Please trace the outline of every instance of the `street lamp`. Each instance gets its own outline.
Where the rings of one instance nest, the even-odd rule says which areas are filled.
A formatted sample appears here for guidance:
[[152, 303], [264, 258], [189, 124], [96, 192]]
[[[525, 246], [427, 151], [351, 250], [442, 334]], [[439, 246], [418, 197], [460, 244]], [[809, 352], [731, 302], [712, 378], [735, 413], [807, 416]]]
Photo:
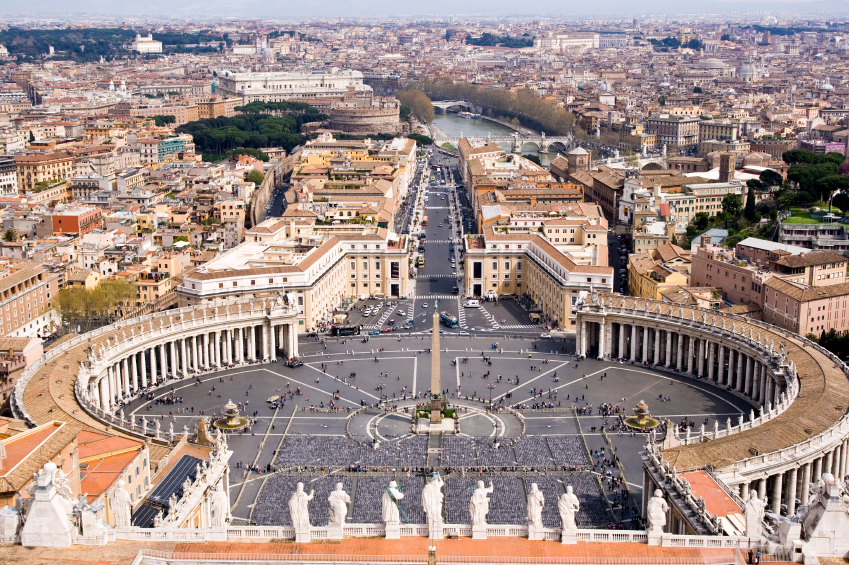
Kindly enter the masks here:
[[489, 409], [492, 410], [492, 391], [497, 385], [497, 383], [493, 382], [486, 385], [490, 392]]

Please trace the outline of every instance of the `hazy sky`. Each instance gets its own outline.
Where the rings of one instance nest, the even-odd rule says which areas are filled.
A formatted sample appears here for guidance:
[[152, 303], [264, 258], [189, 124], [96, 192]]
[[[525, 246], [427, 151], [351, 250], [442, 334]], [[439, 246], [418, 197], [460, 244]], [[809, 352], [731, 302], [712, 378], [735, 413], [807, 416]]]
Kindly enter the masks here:
[[184, 2], [161, 0], [134, 1], [96, 0], [40, 0], [24, 1], [0, 0], [0, 14], [37, 17], [49, 17], [54, 14], [74, 14], [167, 16], [171, 15], [183, 18], [218, 16], [233, 16], [243, 18], [298, 18], [383, 15], [424, 15], [443, 16], [448, 14], [477, 15], [566, 16], [630, 17], [653, 14], [675, 15], [705, 13], [725, 13], [757, 19], [755, 12], [770, 13], [779, 17], [783, 14], [832, 14], [845, 17], [849, 16], [849, 2], [843, 0], [787, 1], [766, 0], [762, 1], [711, 0], [706, 2], [682, 2], [678, 0], [610, 0], [606, 2], [584, 2], [556, 0], [539, 0], [529, 3], [501, 0], [429, 0], [425, 2], [400, 2], [396, 0], [277, 0], [188, 0]]

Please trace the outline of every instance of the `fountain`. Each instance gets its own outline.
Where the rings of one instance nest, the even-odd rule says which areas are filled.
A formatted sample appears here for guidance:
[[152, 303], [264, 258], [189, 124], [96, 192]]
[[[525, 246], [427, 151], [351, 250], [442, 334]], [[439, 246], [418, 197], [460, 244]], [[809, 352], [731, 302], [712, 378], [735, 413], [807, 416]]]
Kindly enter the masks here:
[[239, 412], [237, 407], [230, 399], [225, 406], [224, 417], [213, 422], [214, 427], [225, 432], [240, 431], [244, 429], [248, 423], [247, 419], [239, 416]]
[[634, 416], [629, 417], [624, 419], [624, 423], [629, 427], [642, 430], [646, 430], [654, 428], [659, 425], [659, 421], [651, 417], [646, 403], [641, 400], [634, 409]]

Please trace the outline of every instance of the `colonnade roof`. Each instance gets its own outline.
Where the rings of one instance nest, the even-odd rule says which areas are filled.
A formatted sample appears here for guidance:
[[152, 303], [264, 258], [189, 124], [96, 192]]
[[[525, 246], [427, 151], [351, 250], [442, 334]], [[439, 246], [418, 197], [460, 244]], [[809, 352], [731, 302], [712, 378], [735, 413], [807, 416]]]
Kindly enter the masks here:
[[[746, 336], [750, 327], [755, 335], [774, 342], [777, 351], [782, 342], [787, 347], [785, 363], [794, 362], [799, 376], [800, 393], [790, 407], [777, 417], [751, 429], [730, 436], [664, 450], [663, 458], [679, 472], [701, 469], [709, 465], [719, 470], [741, 460], [791, 447], [824, 432], [837, 423], [849, 408], [849, 382], [841, 367], [820, 350], [805, 344], [800, 337], [791, 337], [776, 328], [743, 320]], [[733, 322], [739, 335], [741, 318], [726, 316], [718, 311], [710, 311], [630, 297], [602, 295], [605, 305], [611, 297], [615, 308], [624, 303], [624, 307], [646, 312], [646, 304], [653, 313], [659, 305], [662, 313], [679, 321], [679, 308], [686, 323], [692, 314], [698, 322], [705, 313], [709, 325], [716, 316], [717, 335], [705, 334], [705, 338], [719, 340], [723, 318], [728, 332]], [[657, 326], [654, 318], [645, 318], [643, 324], [649, 327]], [[736, 418], [732, 418], [732, 424], [736, 425]]]

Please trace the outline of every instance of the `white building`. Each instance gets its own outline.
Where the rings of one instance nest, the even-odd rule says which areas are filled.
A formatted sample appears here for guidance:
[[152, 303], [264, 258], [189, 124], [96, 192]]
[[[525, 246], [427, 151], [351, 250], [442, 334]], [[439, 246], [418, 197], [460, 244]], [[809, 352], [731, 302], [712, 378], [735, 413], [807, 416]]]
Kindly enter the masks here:
[[218, 72], [218, 80], [217, 93], [224, 97], [240, 97], [247, 103], [255, 101], [270, 102], [284, 101], [293, 98], [328, 97], [341, 96], [348, 92], [349, 87], [353, 87], [358, 91], [368, 91], [372, 88], [363, 84], [363, 75], [360, 71], [333, 69], [326, 71], [309, 73], [305, 72], [244, 72], [222, 71]]
[[576, 50], [595, 49], [600, 48], [600, 35], [597, 33], [571, 33], [565, 34], [554, 35], [547, 37], [539, 37], [534, 40], [534, 48], [543, 51], [551, 51], [559, 53], [563, 53]]
[[143, 37], [137, 34], [135, 40], [130, 44], [129, 49], [140, 53], [162, 53], [162, 42], [154, 40], [152, 37], [152, 32], [145, 37]]

